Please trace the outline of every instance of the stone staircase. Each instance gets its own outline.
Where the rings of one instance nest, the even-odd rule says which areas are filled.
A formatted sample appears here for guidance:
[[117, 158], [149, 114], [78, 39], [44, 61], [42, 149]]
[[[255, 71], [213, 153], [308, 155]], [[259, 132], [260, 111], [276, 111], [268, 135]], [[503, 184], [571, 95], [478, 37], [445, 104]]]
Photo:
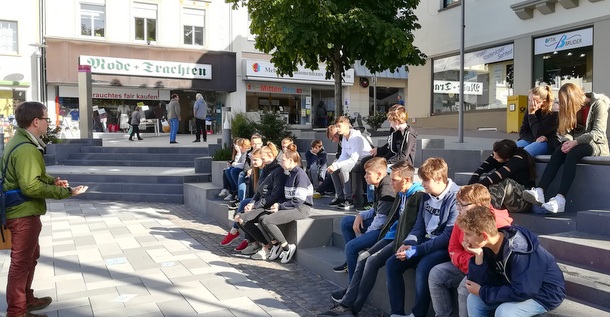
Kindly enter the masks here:
[[184, 183], [196, 182], [203, 183], [211, 181], [211, 158], [207, 147], [103, 147], [99, 139], [88, 140], [71, 140], [65, 143], [55, 145], [48, 149], [46, 158], [49, 174], [69, 180], [72, 185], [89, 185], [89, 190], [84, 194], [77, 196], [78, 199], [130, 201], [178, 203], [183, 203]]

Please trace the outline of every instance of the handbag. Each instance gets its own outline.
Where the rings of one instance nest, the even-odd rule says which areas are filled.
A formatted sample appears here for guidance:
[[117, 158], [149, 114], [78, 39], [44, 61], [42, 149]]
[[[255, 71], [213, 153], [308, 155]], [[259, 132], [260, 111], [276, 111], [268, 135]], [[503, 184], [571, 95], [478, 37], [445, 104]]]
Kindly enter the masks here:
[[130, 135], [132, 134], [133, 130], [133, 125], [130, 125], [130, 126], [127, 133]]
[[[19, 204], [27, 200], [26, 196], [22, 194], [20, 190], [12, 190], [5, 193], [3, 189], [4, 180], [6, 173], [7, 167], [7, 163], [3, 161], [4, 165], [0, 177], [0, 188], [2, 189], [0, 192], [0, 250], [11, 249], [11, 235], [10, 231], [6, 225], [6, 216], [7, 200], [11, 202], [9, 206], [14, 206]], [[13, 147], [7, 156], [7, 160], [15, 149], [23, 144], [30, 143], [28, 142], [22, 142]]]

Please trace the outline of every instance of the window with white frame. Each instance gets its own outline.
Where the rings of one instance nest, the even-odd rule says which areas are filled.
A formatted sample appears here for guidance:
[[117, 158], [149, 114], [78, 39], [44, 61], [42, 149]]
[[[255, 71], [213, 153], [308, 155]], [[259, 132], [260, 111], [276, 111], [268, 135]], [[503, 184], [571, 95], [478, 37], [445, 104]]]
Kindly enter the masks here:
[[18, 52], [18, 48], [17, 21], [12, 21], [0, 20], [0, 53], [4, 53], [17, 54]]
[[80, 12], [81, 18], [81, 35], [85, 36], [98, 37], [105, 37], [105, 9], [104, 5], [81, 4], [81, 8]]
[[205, 10], [192, 9], [188, 8], [184, 8], [182, 17], [183, 23], [183, 39], [185, 45], [205, 46]]
[[455, 5], [459, 4], [462, 1], [460, 0], [442, 0], [443, 2], [443, 8], [446, 8]]
[[151, 42], [157, 41], [157, 36], [156, 32], [157, 24], [157, 4], [134, 2], [134, 10], [135, 32], [135, 40], [140, 40], [144, 41]]

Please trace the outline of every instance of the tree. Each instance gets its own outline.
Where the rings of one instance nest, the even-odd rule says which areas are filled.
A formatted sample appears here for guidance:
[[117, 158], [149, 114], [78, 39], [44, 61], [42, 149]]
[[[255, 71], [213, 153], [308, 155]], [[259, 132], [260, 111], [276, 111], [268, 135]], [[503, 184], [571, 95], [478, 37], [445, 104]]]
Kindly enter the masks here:
[[419, 0], [266, 0], [224, 0], [236, 9], [240, 6], [247, 6], [251, 19], [250, 30], [256, 37], [255, 47], [262, 52], [272, 55], [271, 61], [275, 66], [278, 74], [291, 76], [299, 64], [315, 71], [321, 62], [326, 64], [326, 78], [335, 78], [335, 102], [337, 115], [342, 115], [342, 92], [341, 85], [344, 73], [358, 60], [372, 72], [379, 72], [387, 69], [394, 70], [405, 65], [424, 65], [426, 56], [413, 45], [414, 37], [412, 31], [421, 28], [412, 10], [419, 4]]

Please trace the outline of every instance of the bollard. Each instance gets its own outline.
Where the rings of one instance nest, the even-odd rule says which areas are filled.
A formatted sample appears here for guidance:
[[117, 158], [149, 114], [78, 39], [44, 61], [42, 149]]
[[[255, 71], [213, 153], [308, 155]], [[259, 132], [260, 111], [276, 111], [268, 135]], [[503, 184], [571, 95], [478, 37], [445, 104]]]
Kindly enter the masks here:
[[231, 127], [231, 120], [230, 116], [231, 112], [231, 107], [223, 107], [223, 116], [222, 137], [222, 141], [223, 147], [227, 148], [232, 149]]

